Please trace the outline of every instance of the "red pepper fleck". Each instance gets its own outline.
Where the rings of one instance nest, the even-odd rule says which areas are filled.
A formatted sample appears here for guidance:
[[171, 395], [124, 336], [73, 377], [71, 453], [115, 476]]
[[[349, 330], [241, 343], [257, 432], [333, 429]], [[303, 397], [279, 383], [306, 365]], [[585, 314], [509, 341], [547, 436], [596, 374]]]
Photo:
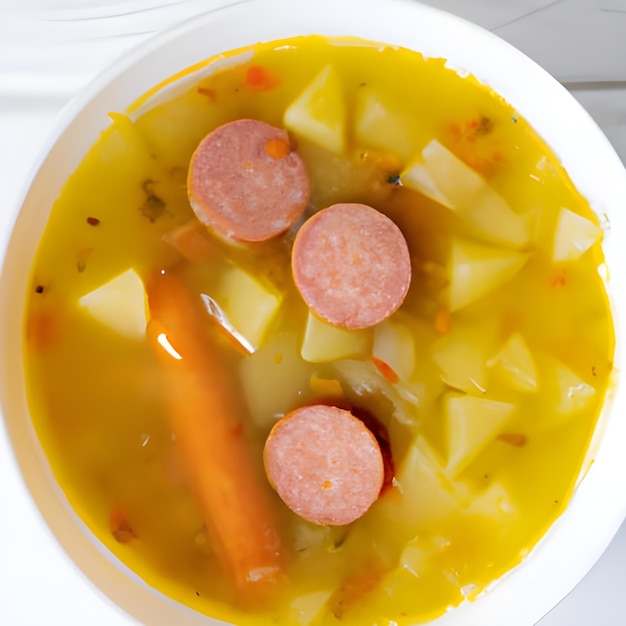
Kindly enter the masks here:
[[247, 70], [246, 77], [246, 83], [251, 87], [257, 90], [262, 91], [270, 90], [276, 87], [280, 84], [280, 79], [276, 73], [266, 68], [257, 65], [253, 65]]
[[86, 220], [88, 225], [93, 226], [97, 226], [100, 224], [100, 220], [98, 218], [94, 217], [87, 217], [87, 219]]
[[392, 367], [383, 360], [376, 357], [372, 357], [372, 361], [378, 370], [383, 376], [388, 381], [395, 384], [399, 381], [399, 377]]

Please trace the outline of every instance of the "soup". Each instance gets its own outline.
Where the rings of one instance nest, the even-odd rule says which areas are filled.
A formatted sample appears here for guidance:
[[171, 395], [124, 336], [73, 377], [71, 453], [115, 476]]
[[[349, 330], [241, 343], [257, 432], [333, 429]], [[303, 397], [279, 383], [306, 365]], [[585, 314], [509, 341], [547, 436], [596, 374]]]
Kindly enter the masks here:
[[[151, 586], [195, 610], [238, 624], [408, 624], [431, 620], [467, 599], [472, 600], [525, 557], [567, 505], [581, 470], [611, 376], [614, 341], [611, 317], [602, 279], [601, 226], [545, 144], [507, 103], [478, 81], [414, 52], [361, 41], [302, 37], [258, 46], [208, 63], [202, 78], [159, 87], [126, 113], [111, 113], [112, 122], [66, 184], [54, 206], [34, 264], [26, 318], [25, 356], [28, 391], [34, 423], [55, 475], [73, 507], [98, 539]], [[288, 229], [264, 241], [238, 242], [197, 220], [188, 197], [189, 162], [206, 135], [236, 120], [257, 120], [289, 131], [288, 151], [297, 153], [305, 165], [311, 191], [305, 211]], [[329, 323], [308, 308], [292, 270], [294, 239], [324, 208], [344, 204], [369, 206], [392, 221], [404, 236], [410, 259], [410, 285], [399, 306], [373, 325], [351, 329]], [[314, 523], [293, 512], [270, 486], [263, 459], [267, 437], [285, 416], [313, 404], [350, 410], [377, 437], [385, 462], [385, 481], [375, 502], [357, 520], [340, 524]], [[245, 570], [246, 558], [257, 553], [270, 559], [268, 569]], [[225, 496], [206, 504], [217, 484]]]

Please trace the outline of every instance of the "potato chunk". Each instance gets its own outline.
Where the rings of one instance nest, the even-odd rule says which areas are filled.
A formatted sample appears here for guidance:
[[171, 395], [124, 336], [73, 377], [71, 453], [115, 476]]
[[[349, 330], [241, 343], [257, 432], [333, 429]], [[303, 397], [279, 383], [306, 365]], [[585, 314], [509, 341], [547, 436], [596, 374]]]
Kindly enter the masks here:
[[480, 397], [464, 396], [450, 394], [444, 400], [443, 406], [448, 454], [446, 471], [452, 476], [457, 476], [470, 464], [495, 437], [510, 419], [516, 410], [516, 405]]
[[301, 355], [304, 360], [313, 363], [320, 363], [349, 358], [363, 358], [371, 352], [372, 336], [372, 329], [354, 330], [348, 330], [335, 327], [321, 320], [309, 312], [303, 341], [301, 349]]
[[414, 189], [454, 211], [472, 234], [488, 242], [517, 249], [522, 248], [530, 242], [530, 221], [525, 216], [516, 214], [504, 199], [488, 185], [484, 179], [438, 141], [433, 139], [424, 149], [419, 158], [408, 166], [401, 176], [404, 185]]
[[344, 154], [346, 143], [346, 110], [342, 86], [338, 72], [331, 64], [321, 70], [304, 90], [286, 110], [284, 116], [284, 123], [286, 127], [297, 135], [305, 138], [337, 154]]
[[278, 311], [282, 301], [282, 296], [269, 288], [238, 267], [232, 266], [223, 273], [219, 282], [216, 292], [216, 300], [228, 320], [238, 332], [247, 340], [251, 353], [263, 343], [266, 333]]
[[367, 86], [357, 92], [355, 119], [355, 138], [359, 145], [394, 155], [404, 162], [411, 158], [416, 148], [416, 141], [408, 130], [411, 126], [411, 121], [406, 119], [396, 103], [390, 101], [385, 95], [372, 90]]
[[409, 329], [402, 323], [393, 319], [387, 319], [375, 326], [374, 331], [373, 356], [383, 361], [390, 366], [402, 381], [408, 381], [415, 367], [415, 347], [413, 338]]
[[450, 267], [450, 284], [449, 307], [452, 312], [469, 305], [499, 288], [513, 278], [521, 269], [528, 259], [528, 254], [510, 250], [505, 250], [457, 239], [452, 244]]
[[506, 341], [499, 352], [489, 360], [488, 364], [501, 382], [510, 388], [522, 392], [529, 393], [538, 392], [538, 382], [537, 369], [531, 352], [523, 336], [518, 332], [513, 332]]
[[589, 220], [565, 208], [561, 208], [558, 218], [555, 232], [553, 248], [553, 261], [560, 262], [574, 261], [584, 254], [589, 248], [599, 240], [602, 234], [602, 230], [600, 226], [595, 224]]
[[148, 307], [147, 298], [142, 280], [134, 270], [129, 269], [79, 299], [79, 305], [83, 308], [97, 321], [123, 336], [132, 339], [144, 339], [148, 318]]

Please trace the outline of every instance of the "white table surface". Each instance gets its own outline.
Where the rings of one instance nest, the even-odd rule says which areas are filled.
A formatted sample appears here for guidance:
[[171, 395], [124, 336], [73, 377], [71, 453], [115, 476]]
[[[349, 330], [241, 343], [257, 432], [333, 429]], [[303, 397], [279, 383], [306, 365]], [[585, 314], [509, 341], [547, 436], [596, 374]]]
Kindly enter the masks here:
[[[14, 207], [41, 145], [53, 128], [58, 113], [69, 98], [111, 61], [159, 30], [210, 5], [212, 0], [103, 0], [98, 2], [86, 0], [0, 0], [0, 191], [0, 244], [9, 233]], [[594, 117], [626, 163], [626, 0], [433, 0], [429, 3], [444, 8], [489, 28], [535, 59], [566, 85]], [[41, 518], [21, 478], [3, 426], [0, 421], [0, 626], [137, 626], [136, 622], [110, 603], [65, 556]], [[622, 626], [626, 624], [626, 605], [623, 601], [626, 577], [626, 524], [601, 559], [583, 581], [560, 605], [541, 621], [539, 626]]]

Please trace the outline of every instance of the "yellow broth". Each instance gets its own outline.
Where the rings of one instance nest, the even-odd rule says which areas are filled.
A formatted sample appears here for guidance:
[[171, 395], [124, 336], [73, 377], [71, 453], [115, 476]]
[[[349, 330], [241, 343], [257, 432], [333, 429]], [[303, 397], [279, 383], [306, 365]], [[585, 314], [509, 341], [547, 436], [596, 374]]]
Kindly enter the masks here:
[[[416, 52], [353, 41], [334, 43], [317, 36], [257, 45], [245, 62], [215, 72], [184, 92], [151, 107], [149, 99], [131, 114], [117, 114], [66, 184], [54, 206], [34, 264], [25, 324], [26, 377], [33, 421], [56, 477], [79, 516], [110, 551], [154, 588], [201, 612], [239, 624], [408, 624], [431, 619], [479, 593], [521, 561], [562, 512], [574, 489], [611, 376], [614, 336], [606, 295], [598, 270], [603, 261], [599, 241], [573, 262], [554, 262], [551, 250], [561, 206], [597, 225], [597, 219], [545, 144], [507, 103], [472, 77], [461, 77], [438, 59], [425, 60]], [[147, 341], [126, 339], [87, 315], [79, 299], [131, 267], [142, 277], [177, 266], [193, 295], [211, 294], [228, 268], [240, 268], [283, 297], [260, 348], [248, 357], [220, 338], [224, 366], [240, 386], [250, 408], [244, 424], [251, 454], [263, 481], [262, 446], [277, 417], [307, 402], [339, 394], [373, 413], [389, 432], [396, 473], [394, 484], [360, 520], [345, 528], [317, 527], [300, 519], [272, 494], [284, 546], [287, 578], [269, 607], [250, 612], [233, 601], [233, 592], [218, 563], [188, 482], [163, 400], [158, 364]], [[300, 354], [308, 312], [292, 282], [289, 257], [292, 232], [264, 244], [233, 247], [209, 234], [206, 241], [215, 254], [211, 263], [186, 262], [167, 237], [194, 218], [186, 196], [186, 174], [192, 151], [207, 132], [226, 121], [253, 117], [281, 127], [285, 110], [328, 63], [337, 71], [345, 99], [348, 143], [344, 154], [334, 154], [306, 139], [295, 137], [312, 179], [311, 211], [338, 202], [365, 202], [393, 218], [408, 239], [414, 274], [408, 298], [391, 320], [410, 335], [409, 365], [395, 384], [371, 367], [373, 329], [356, 359], [309, 363]], [[481, 243], [457, 213], [398, 182], [397, 174], [434, 138], [473, 169], [532, 226], [530, 240], [520, 248], [526, 263], [512, 278], [470, 305], [449, 311], [450, 256], [455, 238]], [[450, 470], [450, 412], [465, 395], [489, 401], [511, 413], [472, 459]], [[382, 94], [391, 120], [401, 124], [397, 149], [361, 144], [355, 130], [364, 93]], [[539, 387], [531, 392], [514, 388], [498, 373], [503, 347], [512, 335], [522, 336], [532, 355]], [[375, 378], [375, 392], [363, 391], [362, 378]], [[477, 383], [469, 388], [456, 382], [459, 375]], [[408, 343], [391, 343], [402, 352]], [[207, 316], [207, 332], [216, 332]]]

